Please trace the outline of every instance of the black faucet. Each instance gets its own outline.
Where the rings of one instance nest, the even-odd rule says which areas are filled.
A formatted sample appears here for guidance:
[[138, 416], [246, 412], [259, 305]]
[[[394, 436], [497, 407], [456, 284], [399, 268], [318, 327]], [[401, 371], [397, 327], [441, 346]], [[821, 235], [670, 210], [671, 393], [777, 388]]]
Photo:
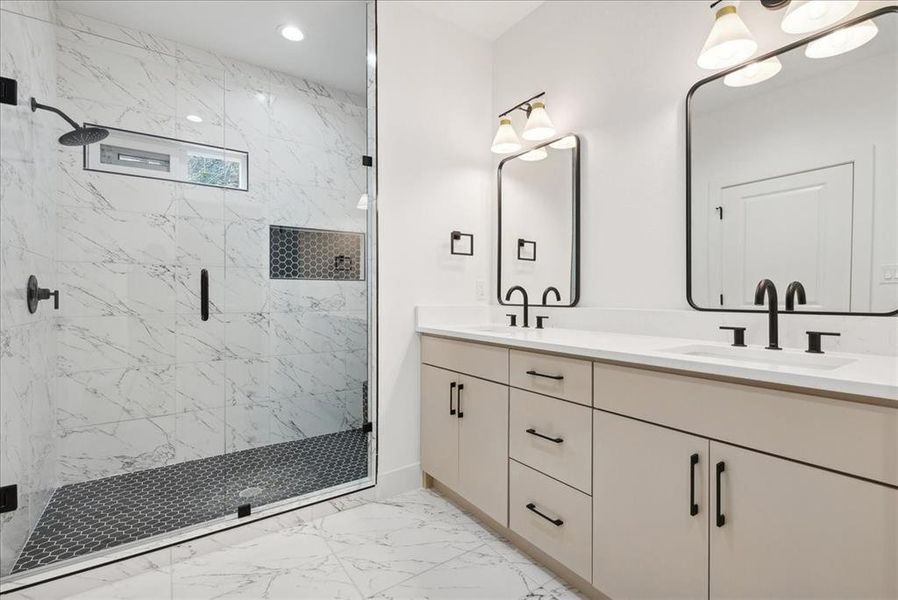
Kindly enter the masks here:
[[776, 288], [773, 282], [769, 279], [764, 278], [758, 284], [755, 292], [754, 305], [763, 306], [765, 293], [767, 294], [769, 322], [769, 343], [766, 349], [777, 350], [782, 350], [778, 345], [778, 301]]
[[799, 305], [805, 305], [807, 302], [805, 289], [799, 281], [792, 281], [787, 288], [785, 298], [785, 311], [794, 311], [796, 296]]
[[523, 297], [523, 327], [529, 327], [529, 306], [528, 295], [525, 289], [522, 286], [518, 285], [509, 289], [505, 298], [506, 302], [510, 301], [513, 292], [520, 291]]
[[561, 301], [561, 296], [559, 290], [553, 286], [548, 286], [544, 291], [542, 295], [542, 305], [545, 306], [547, 305], [548, 296], [550, 292], [553, 292], [556, 298], [556, 301], [560, 303]]

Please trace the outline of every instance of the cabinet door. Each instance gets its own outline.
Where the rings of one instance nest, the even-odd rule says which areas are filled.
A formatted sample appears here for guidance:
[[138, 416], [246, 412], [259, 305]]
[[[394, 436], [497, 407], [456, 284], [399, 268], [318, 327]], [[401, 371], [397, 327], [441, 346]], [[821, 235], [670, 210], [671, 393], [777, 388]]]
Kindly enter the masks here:
[[593, 544], [593, 585], [611, 598], [706, 598], [708, 589], [708, 516], [711, 508], [707, 502], [708, 440], [600, 411], [594, 411]]
[[710, 542], [710, 598], [898, 598], [898, 490], [880, 485], [716, 442], [711, 443], [712, 511], [717, 511], [716, 465], [723, 464], [723, 471], [720, 475], [720, 521], [712, 514]]
[[508, 407], [509, 387], [463, 375], [460, 382], [458, 411], [459, 493], [469, 501], [501, 524], [507, 527], [508, 475]]
[[461, 376], [456, 373], [427, 365], [421, 365], [421, 424], [420, 437], [422, 470], [453, 489], [458, 483], [458, 430], [457, 407], [457, 391]]

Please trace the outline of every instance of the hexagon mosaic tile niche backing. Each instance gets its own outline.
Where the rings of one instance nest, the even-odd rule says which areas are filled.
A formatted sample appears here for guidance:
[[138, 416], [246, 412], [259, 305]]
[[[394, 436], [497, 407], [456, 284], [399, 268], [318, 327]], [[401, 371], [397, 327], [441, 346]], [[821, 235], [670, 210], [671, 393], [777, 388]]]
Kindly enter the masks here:
[[364, 280], [362, 269], [364, 234], [360, 233], [321, 230], [270, 225], [270, 279], [346, 280]]
[[357, 429], [270, 445], [178, 464], [64, 486], [56, 490], [16, 562], [13, 572], [20, 572], [132, 542], [236, 513], [238, 505], [249, 503], [256, 507], [363, 479], [368, 475], [368, 434]]

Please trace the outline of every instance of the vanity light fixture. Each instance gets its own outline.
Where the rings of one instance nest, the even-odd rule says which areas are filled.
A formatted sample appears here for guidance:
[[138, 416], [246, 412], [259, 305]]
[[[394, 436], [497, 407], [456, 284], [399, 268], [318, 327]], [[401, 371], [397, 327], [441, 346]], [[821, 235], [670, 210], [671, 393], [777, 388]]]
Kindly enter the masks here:
[[781, 27], [784, 32], [792, 34], [800, 34], [814, 32], [834, 24], [854, 10], [858, 4], [858, 0], [791, 0], [781, 23]]
[[521, 144], [512, 124], [511, 118], [507, 116], [500, 117], [500, 123], [493, 140], [491, 148], [492, 152], [498, 154], [505, 154], [515, 152], [521, 149]]
[[547, 158], [548, 154], [545, 148], [539, 147], [540, 148], [535, 148], [525, 153], [520, 156], [520, 160], [531, 162], [539, 161]]
[[549, 146], [550, 147], [557, 150], [563, 150], [570, 149], [575, 147], [577, 143], [576, 137], [572, 135], [568, 135], [550, 143]]
[[865, 44], [874, 38], [879, 31], [872, 19], [846, 28], [841, 28], [823, 37], [809, 43], [805, 50], [805, 55], [809, 58], [815, 59], [833, 57], [851, 51]]
[[754, 62], [744, 67], [725, 76], [723, 81], [726, 86], [733, 87], [744, 87], [762, 82], [775, 76], [782, 68], [782, 64], [776, 56], [759, 62]]
[[706, 69], [720, 69], [733, 66], [743, 61], [751, 56], [757, 51], [758, 45], [739, 16], [735, 5], [730, 3], [717, 10], [713, 27], [706, 40], [697, 61], [699, 67]]
[[185, 117], [188, 121], [195, 123], [199, 123], [203, 122], [203, 118], [199, 116], [194, 114], [190, 114]]
[[545, 103], [541, 101], [537, 101], [532, 103], [524, 130], [522, 136], [525, 140], [532, 141], [540, 141], [548, 139], [556, 134], [556, 130], [545, 108]]
[[[539, 99], [545, 96], [545, 92], [541, 92], [498, 115], [500, 123], [493, 140], [491, 151], [498, 154], [505, 154], [518, 151], [521, 147], [521, 143], [514, 129], [510, 115], [517, 110], [525, 112], [527, 116], [527, 121], [521, 137], [529, 141], [539, 141], [551, 138], [557, 132], [545, 108], [545, 102]], [[545, 156], [534, 159], [539, 160]]]
[[303, 32], [295, 25], [286, 24], [279, 27], [279, 32], [282, 37], [289, 41], [296, 42], [303, 40], [304, 36]]

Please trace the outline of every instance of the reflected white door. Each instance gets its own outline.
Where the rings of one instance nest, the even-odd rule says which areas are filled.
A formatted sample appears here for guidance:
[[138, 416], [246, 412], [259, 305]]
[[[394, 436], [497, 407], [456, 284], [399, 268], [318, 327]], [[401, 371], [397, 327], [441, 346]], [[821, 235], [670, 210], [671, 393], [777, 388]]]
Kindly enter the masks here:
[[720, 289], [723, 296], [722, 305], [728, 308], [748, 308], [753, 306], [754, 290], [759, 280], [770, 277], [778, 287], [782, 304], [787, 284], [799, 280], [807, 290], [808, 310], [850, 311], [852, 239], [853, 163], [839, 165], [756, 181], [722, 187], [719, 194], [722, 212]]

